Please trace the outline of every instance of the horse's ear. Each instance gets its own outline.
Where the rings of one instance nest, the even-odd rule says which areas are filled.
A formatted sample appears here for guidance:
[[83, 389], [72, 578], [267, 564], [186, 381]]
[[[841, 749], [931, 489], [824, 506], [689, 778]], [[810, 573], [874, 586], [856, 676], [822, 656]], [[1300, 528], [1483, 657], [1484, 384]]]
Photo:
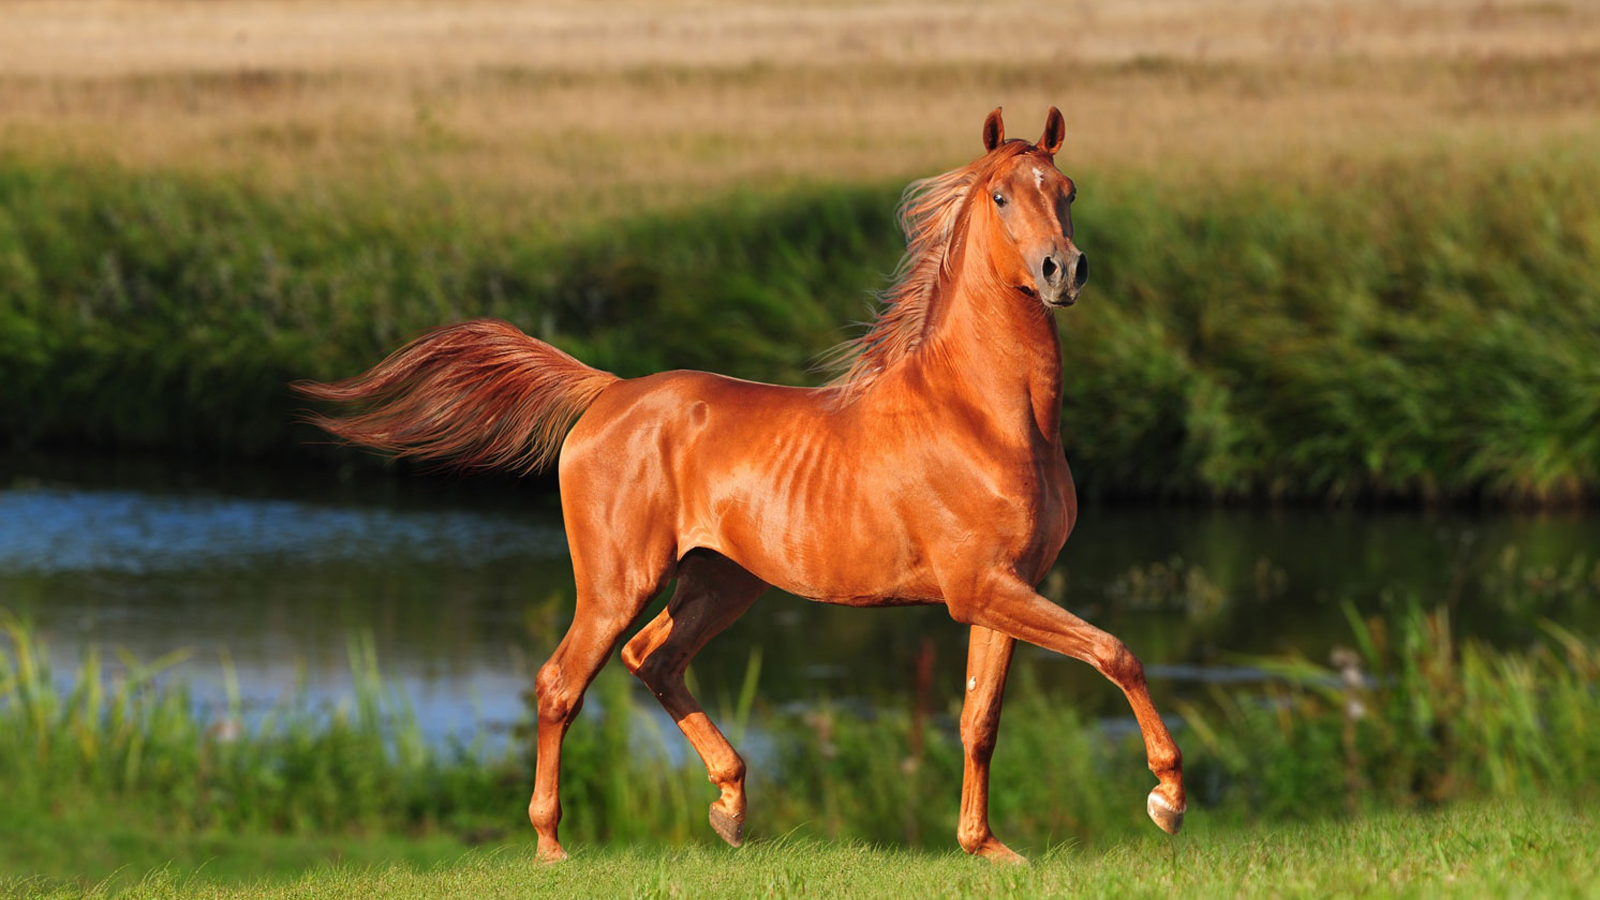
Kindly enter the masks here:
[[1004, 129], [1000, 107], [996, 107], [985, 119], [983, 127], [983, 138], [986, 151], [992, 151], [1004, 141]]
[[1048, 112], [1044, 131], [1037, 145], [1044, 152], [1053, 157], [1063, 144], [1064, 136], [1064, 119], [1057, 107], [1051, 106]]

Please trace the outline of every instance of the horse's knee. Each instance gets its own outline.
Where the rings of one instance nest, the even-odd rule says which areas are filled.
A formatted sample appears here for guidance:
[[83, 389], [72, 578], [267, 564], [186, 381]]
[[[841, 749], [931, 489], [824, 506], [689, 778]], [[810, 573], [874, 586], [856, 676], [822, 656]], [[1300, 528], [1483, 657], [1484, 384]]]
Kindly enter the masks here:
[[968, 756], [976, 762], [981, 763], [987, 763], [991, 761], [997, 744], [997, 728], [987, 728], [971, 727], [961, 729], [961, 738], [963, 746]]
[[530, 822], [539, 830], [554, 830], [558, 825], [561, 815], [561, 810], [558, 798], [554, 796], [542, 797], [537, 791], [531, 799], [528, 810]]
[[1121, 641], [1115, 638], [1108, 638], [1101, 646], [1096, 648], [1095, 658], [1099, 669], [1111, 680], [1121, 686], [1144, 683], [1144, 671], [1142, 663]]
[[535, 679], [538, 715], [542, 722], [570, 722], [580, 709], [582, 700], [581, 694], [573, 691], [567, 682], [561, 667], [553, 661], [541, 667]]

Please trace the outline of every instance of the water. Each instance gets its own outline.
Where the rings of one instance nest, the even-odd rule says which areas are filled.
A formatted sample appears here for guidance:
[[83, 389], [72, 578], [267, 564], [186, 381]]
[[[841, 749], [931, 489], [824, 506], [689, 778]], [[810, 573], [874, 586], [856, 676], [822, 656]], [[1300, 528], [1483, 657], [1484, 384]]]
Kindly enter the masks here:
[[[233, 667], [247, 705], [262, 708], [296, 693], [334, 704], [350, 694], [349, 648], [352, 637], [371, 634], [386, 681], [413, 704], [424, 731], [434, 741], [502, 733], [524, 715], [522, 692], [570, 618], [572, 587], [558, 507], [537, 485], [460, 481], [352, 482], [333, 472], [246, 469], [198, 474], [159, 464], [12, 461], [0, 465], [0, 576], [0, 607], [28, 617], [49, 641], [57, 671], [70, 671], [87, 643], [124, 648], [144, 661], [185, 650], [173, 672], [190, 683], [201, 706], [221, 707], [226, 668]], [[1093, 507], [1086, 507], [1045, 591], [1122, 638], [1146, 661], [1157, 703], [1205, 683], [1251, 680], [1250, 655], [1298, 652], [1320, 661], [1348, 635], [1343, 603], [1369, 614], [1415, 594], [1429, 604], [1449, 603], [1464, 630], [1509, 645], [1533, 637], [1540, 609], [1505, 608], [1479, 587], [1510, 552], [1522, 567], [1562, 569], [1600, 543], [1600, 517], [1580, 514], [1495, 514]], [[863, 610], [823, 606], [773, 592], [701, 654], [692, 672], [708, 709], [730, 707], [755, 649], [761, 652], [760, 702], [772, 709], [829, 700], [862, 709], [909, 704], [917, 655], [934, 652], [933, 703], [942, 710], [961, 694], [966, 634], [938, 608]], [[1085, 666], [1028, 648], [1020, 654], [1016, 676], [1105, 717], [1125, 714], [1122, 696]], [[1571, 626], [1593, 628], [1596, 610], [1567, 610]]]

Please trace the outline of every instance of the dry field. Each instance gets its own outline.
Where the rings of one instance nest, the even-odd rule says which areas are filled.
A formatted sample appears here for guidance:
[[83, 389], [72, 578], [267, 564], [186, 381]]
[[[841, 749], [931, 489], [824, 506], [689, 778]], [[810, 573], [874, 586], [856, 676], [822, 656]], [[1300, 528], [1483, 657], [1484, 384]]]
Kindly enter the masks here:
[[1590, 0], [1463, 2], [1104, 0], [1056, 3], [808, 3], [654, 2], [512, 3], [495, 0], [0, 0], [0, 152], [113, 161], [127, 166], [230, 171], [292, 189], [450, 187], [534, 216], [607, 214], [638, 204], [676, 204], [737, 187], [907, 178], [971, 157], [985, 111], [1004, 104], [1013, 133], [1034, 137], [1048, 103], [1062, 106], [1069, 121], [1068, 169], [1222, 172], [1288, 163], [1319, 165], [1365, 153], [1600, 136], [1600, 4]]

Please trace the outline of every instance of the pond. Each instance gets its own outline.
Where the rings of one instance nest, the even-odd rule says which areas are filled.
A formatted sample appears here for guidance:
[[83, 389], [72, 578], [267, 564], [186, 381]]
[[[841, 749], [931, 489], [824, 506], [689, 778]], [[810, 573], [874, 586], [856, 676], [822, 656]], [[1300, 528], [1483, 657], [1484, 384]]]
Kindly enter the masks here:
[[[0, 466], [0, 608], [26, 618], [48, 642], [57, 677], [72, 670], [87, 644], [124, 648], [141, 661], [185, 652], [173, 672], [191, 685], [198, 705], [221, 706], [230, 670], [247, 705], [262, 708], [291, 695], [332, 703], [351, 693], [350, 642], [371, 636], [386, 683], [411, 702], [425, 733], [434, 740], [503, 734], [524, 715], [523, 691], [571, 617], [572, 585], [557, 501], [541, 485], [466, 480], [348, 478], [335, 471], [240, 468], [196, 473], [152, 461], [3, 459]], [[1332, 647], [1350, 641], [1346, 607], [1368, 615], [1415, 598], [1428, 607], [1447, 604], [1460, 630], [1505, 645], [1534, 637], [1540, 616], [1555, 615], [1572, 627], [1593, 628], [1598, 611], [1510, 601], [1485, 585], [1591, 571], [1590, 548], [1600, 547], [1600, 517], [1579, 513], [1197, 508], [1102, 504], [1086, 507], [1044, 590], [1069, 608], [1121, 637], [1144, 659], [1158, 704], [1211, 682], [1253, 678], [1252, 655], [1298, 653], [1323, 663]], [[759, 702], [767, 709], [832, 701], [867, 711], [911, 702], [918, 657], [933, 654], [933, 708], [949, 709], [964, 682], [965, 632], [936, 607], [865, 610], [824, 606], [772, 591], [700, 656], [691, 672], [708, 709], [728, 707], [759, 652]], [[1058, 692], [1091, 714], [1113, 719], [1127, 715], [1121, 694], [1080, 663], [1023, 647], [1015, 676], [1031, 689]]]

